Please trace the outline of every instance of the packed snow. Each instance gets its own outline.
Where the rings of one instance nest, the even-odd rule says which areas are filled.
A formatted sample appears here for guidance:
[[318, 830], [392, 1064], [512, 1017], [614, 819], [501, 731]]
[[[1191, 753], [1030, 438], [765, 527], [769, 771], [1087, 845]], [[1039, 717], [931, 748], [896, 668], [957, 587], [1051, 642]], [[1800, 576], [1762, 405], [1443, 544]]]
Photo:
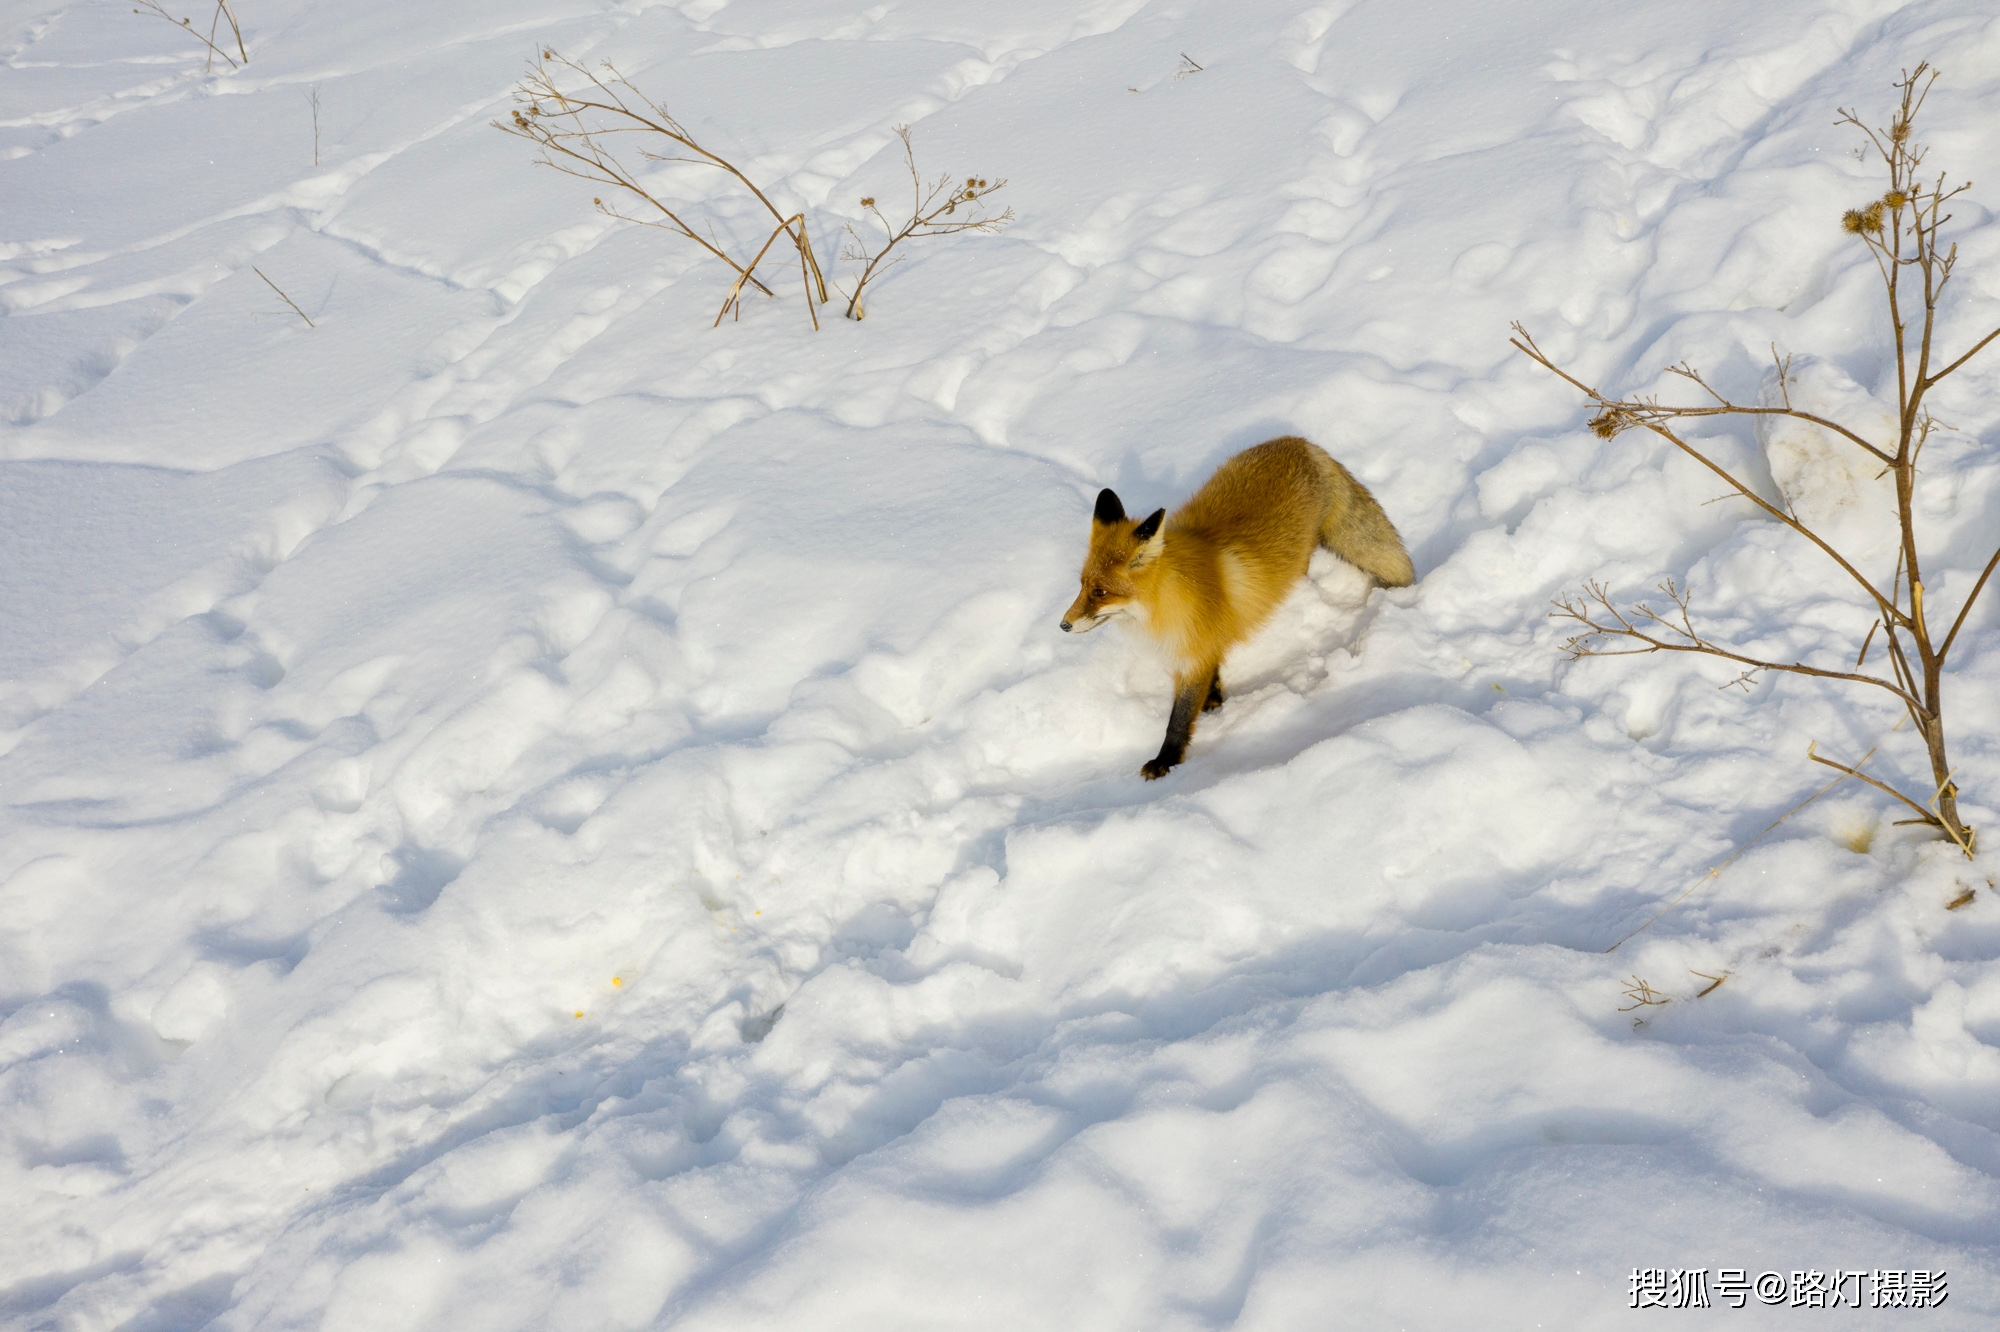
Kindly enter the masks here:
[[[1824, 1273], [1850, 1302], [1886, 1272], [1931, 1281], [1930, 1309], [1830, 1317], [1985, 1328], [2000, 1302], [2000, 852], [1969, 861], [1873, 788], [1829, 781], [1808, 745], [1922, 793], [1929, 768], [1886, 694], [1672, 655], [1565, 661], [1549, 601], [1598, 578], [1627, 602], [1677, 579], [1714, 637], [1789, 659], [1851, 661], [1869, 616], [1838, 571], [1656, 438], [1592, 435], [1581, 396], [1508, 347], [1510, 320], [1608, 392], [1684, 395], [1683, 359], [1742, 402], [1769, 391], [1773, 347], [1795, 354], [1800, 393], [1864, 421], [1894, 409], [1878, 272], [1838, 218], [1884, 186], [1837, 107], [1885, 120], [1898, 70], [1928, 58], [1944, 71], [1921, 121], [1937, 166], [1976, 183], [1951, 224], [1961, 259], [1939, 336], [1961, 348], [2000, 318], [2000, 22], [1989, 0], [1474, 1], [895, 0], [865, 9], [824, 0], [239, 0], [247, 67], [121, 0], [0, 0], [0, 1323], [16, 1329], [1591, 1328], [1687, 1318], [1774, 1327]], [[1315, 439], [1371, 486], [1411, 547], [1418, 584], [1386, 592], [1325, 553], [1270, 626], [1224, 665], [1229, 698], [1167, 779], [1140, 780], [1166, 723], [1169, 677], [1141, 635], [1060, 633], [1100, 486], [1142, 513], [1185, 497], [1231, 452], [1286, 432]], [[835, 282], [843, 227], [908, 188], [897, 125], [927, 172], [1005, 178], [1006, 231], [910, 242], [856, 321], [808, 316], [795, 267], [711, 328], [734, 275], [681, 237], [615, 220], [492, 124], [539, 50], [615, 66], [809, 223]], [[1942, 387], [1919, 498], [1937, 604], [1962, 603], [2000, 533], [2000, 350]], [[1696, 433], [1722, 461], [1867, 547], [1882, 487], [1813, 431], [1711, 422]], [[2000, 843], [2000, 599], [1989, 593], [1954, 651], [1948, 716], [1965, 817]], [[769, 229], [717, 173], [646, 168], [740, 257]], [[1634, 1311], [1653, 1273], [1700, 1269], [1709, 1313]], [[1786, 1287], [1733, 1308], [1721, 1272]]]

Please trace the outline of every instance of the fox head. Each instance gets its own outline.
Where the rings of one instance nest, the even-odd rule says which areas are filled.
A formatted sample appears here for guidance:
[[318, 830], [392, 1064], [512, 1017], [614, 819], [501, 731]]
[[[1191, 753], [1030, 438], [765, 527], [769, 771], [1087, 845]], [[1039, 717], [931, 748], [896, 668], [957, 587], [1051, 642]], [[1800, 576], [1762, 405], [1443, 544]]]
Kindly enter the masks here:
[[1095, 506], [1088, 551], [1082, 568], [1079, 595], [1065, 614], [1060, 626], [1064, 631], [1086, 632], [1118, 614], [1130, 614], [1145, 570], [1159, 555], [1164, 545], [1164, 508], [1137, 522], [1128, 518], [1116, 493], [1107, 488], [1100, 492]]

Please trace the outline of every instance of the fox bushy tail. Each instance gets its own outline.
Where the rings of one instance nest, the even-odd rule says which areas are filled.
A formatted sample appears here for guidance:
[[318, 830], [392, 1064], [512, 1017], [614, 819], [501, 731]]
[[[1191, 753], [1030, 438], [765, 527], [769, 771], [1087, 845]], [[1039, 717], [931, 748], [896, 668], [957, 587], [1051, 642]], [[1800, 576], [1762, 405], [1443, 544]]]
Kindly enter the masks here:
[[1414, 568], [1395, 527], [1368, 488], [1323, 450], [1315, 450], [1326, 483], [1327, 511], [1320, 526], [1318, 540], [1323, 547], [1366, 572], [1387, 587], [1409, 586], [1414, 580]]

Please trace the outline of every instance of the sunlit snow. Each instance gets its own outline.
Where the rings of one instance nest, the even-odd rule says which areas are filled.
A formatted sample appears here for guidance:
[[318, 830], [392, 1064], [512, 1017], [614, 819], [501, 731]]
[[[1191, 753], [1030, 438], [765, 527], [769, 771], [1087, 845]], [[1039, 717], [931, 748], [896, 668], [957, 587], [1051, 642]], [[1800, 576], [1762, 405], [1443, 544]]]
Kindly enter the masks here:
[[[1944, 74], [1923, 114], [1935, 166], [1976, 183], [1954, 211], [1960, 264], [1939, 337], [1959, 348], [2000, 321], [2000, 19], [1990, 1], [902, 0], [234, 0], [251, 62], [232, 71], [185, 31], [114, 0], [0, 1], [0, 1326], [31, 1329], [1442, 1329], [1877, 1320], [1723, 1299], [1714, 1273], [1946, 1272], [1943, 1304], [1895, 1316], [1934, 1329], [1992, 1326], [2000, 1284], [2000, 852], [1970, 862], [1854, 781], [1770, 826], [1830, 780], [1807, 746], [1929, 791], [1922, 751], [1886, 694], [1665, 655], [1564, 662], [1549, 600], [1598, 578], [1628, 602], [1675, 578], [1716, 637], [1790, 659], [1851, 663], [1869, 614], [1833, 566], [1644, 431], [1599, 440], [1579, 395], [1508, 347], [1510, 320], [1610, 392], [1684, 396], [1683, 359], [1742, 402], [1766, 392], [1775, 343], [1827, 409], [1878, 419], [1895, 401], [1879, 273], [1838, 219], [1884, 187], [1835, 108], [1886, 118], [1898, 69], [1929, 58]], [[1234, 450], [1285, 432], [1316, 440], [1370, 485], [1409, 543], [1419, 582], [1386, 593], [1331, 557], [1223, 671], [1231, 695], [1168, 779], [1139, 779], [1166, 723], [1169, 678], [1139, 635], [1060, 633], [1100, 486], [1141, 512], [1182, 499]], [[733, 275], [682, 237], [613, 220], [492, 124], [539, 49], [616, 66], [809, 223], [836, 282], [842, 227], [908, 188], [894, 128], [908, 123], [923, 170], [1007, 178], [1005, 232], [912, 242], [856, 322], [807, 315], [795, 264], [712, 328]], [[2000, 538], [2000, 348], [1940, 388], [1919, 498], [1935, 600], [1956, 607]], [[1696, 433], [1723, 463], [1867, 546], [1878, 482], [1812, 432], [1715, 422]], [[1953, 652], [1949, 718], [1965, 816], [2000, 847], [2000, 595], [1990, 591]], [[710, 175], [648, 167], [739, 255], [770, 227]], [[1710, 1313], [1632, 1311], [1650, 1269], [1707, 1270]]]

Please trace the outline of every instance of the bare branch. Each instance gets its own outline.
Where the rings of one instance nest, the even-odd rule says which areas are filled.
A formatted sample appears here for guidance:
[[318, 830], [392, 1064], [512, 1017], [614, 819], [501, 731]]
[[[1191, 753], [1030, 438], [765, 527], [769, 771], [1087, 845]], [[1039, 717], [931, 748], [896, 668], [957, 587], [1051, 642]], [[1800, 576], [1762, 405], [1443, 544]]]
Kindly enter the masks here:
[[[810, 316], [817, 329], [816, 305], [829, 299], [803, 214], [783, 212], [739, 167], [703, 145], [660, 104], [645, 96], [607, 61], [595, 71], [545, 48], [516, 89], [516, 105], [507, 121], [494, 121], [496, 127], [536, 144], [539, 165], [627, 193], [655, 210], [659, 219], [633, 217], [599, 197], [592, 204], [607, 217], [666, 229], [686, 238], [729, 265], [738, 276], [720, 313], [736, 308], [746, 283], [771, 296], [771, 290], [753, 271], [779, 235], [787, 236], [799, 254]], [[712, 232], [704, 237], [676, 209], [653, 194], [608, 146], [623, 134], [667, 139], [675, 147], [663, 153], [640, 147], [642, 160], [685, 163], [719, 169], [741, 186], [771, 215], [775, 229], [748, 267], [736, 261]], [[561, 70], [578, 77], [582, 86], [568, 91], [555, 81]]]
[[1777, 375], [1777, 381], [1785, 408], [1789, 410], [1792, 405], [1789, 390], [1789, 374], [1792, 357], [1788, 352], [1781, 360], [1774, 341], [1770, 347]]
[[1983, 337], [1969, 350], [1945, 368], [1930, 376], [1925, 382], [1926, 388], [1934, 385], [1962, 366], [1997, 338], [2000, 338], [2000, 328], [1996, 328]]
[[[1915, 701], [1907, 690], [1890, 681], [1869, 674], [1812, 667], [1796, 661], [1788, 663], [1755, 658], [1721, 646], [1703, 637], [1692, 624], [1688, 592], [1669, 579], [1660, 587], [1677, 605], [1679, 624], [1671, 621], [1639, 602], [1630, 617], [1614, 605], [1605, 586], [1593, 580], [1586, 583], [1583, 596], [1568, 595], [1555, 601], [1551, 618], [1572, 619], [1584, 625], [1587, 631], [1564, 642], [1563, 649], [1572, 660], [1595, 656], [1641, 655], [1659, 651], [1696, 653], [1731, 661], [1749, 668], [1744, 679], [1758, 671], [1772, 671], [1868, 684], [1887, 690], [1908, 705]], [[1605, 651], [1594, 646], [1592, 639], [1627, 639], [1643, 646]], [[1655, 625], [1686, 642], [1671, 641], [1648, 632], [1644, 625]], [[1595, 601], [1609, 621], [1597, 617], [1588, 603]]]
[[2000, 563], [2000, 548], [1996, 548], [1994, 555], [1990, 557], [1974, 587], [1952, 624], [1943, 642], [1936, 651], [1941, 659], [1947, 654], [1959, 631], [1995, 569]]
[[1868, 784], [1901, 801], [1917, 812], [1920, 817], [1919, 821], [1932, 826], [1942, 826], [1937, 816], [1902, 793], [1853, 767], [1820, 756], [1815, 752], [1816, 746], [1809, 746], [1808, 758]]
[[[1859, 584], [1887, 617], [1906, 623], [1908, 617], [1833, 547], [1797, 519], [1769, 503], [1726, 470], [1686, 442], [1658, 419], [1644, 415], [1651, 405], [1609, 399], [1595, 389], [1565, 372], [1544, 354], [1521, 324], [1512, 325], [1518, 336], [1510, 341], [1516, 348], [1596, 402], [1603, 411], [1591, 428], [1605, 439], [1637, 424], [1663, 437], [1717, 475], [1748, 500], [1820, 549]], [[1696, 416], [1719, 414], [1722, 409], [1664, 409], [1661, 414]], [[1780, 414], [1805, 416], [1799, 413], [1784, 412]]]
[[[1664, 407], [1650, 400], [1612, 399], [1562, 371], [1542, 352], [1522, 324], [1511, 325], [1518, 336], [1509, 343], [1592, 398], [1605, 413], [1592, 426], [1602, 436], [1599, 421], [1616, 431], [1648, 424], [1652, 421], [1732, 415], [1759, 416], [1782, 416], [1802, 420], [1835, 433], [1885, 463], [1893, 463], [1895, 458], [1840, 423], [1790, 406], [1787, 386], [1785, 407], [1748, 407], [1726, 400], [1685, 363], [1668, 368], [1667, 372], [1689, 379], [1716, 398], [1718, 405], [1713, 407]], [[1781, 385], [1789, 365], [1789, 356], [1781, 365]]]
[[1711, 396], [1722, 409], [1727, 409], [1732, 405], [1709, 385], [1703, 377], [1687, 363], [1684, 361], [1674, 366], [1668, 367], [1667, 372], [1688, 379], [1696, 384]]
[[[1798, 410], [1790, 394], [1788, 367], [1772, 351], [1783, 408], [1743, 408], [1731, 403], [1685, 361], [1670, 370], [1701, 387], [1713, 405], [1663, 408], [1655, 399], [1610, 399], [1553, 365], [1518, 324], [1515, 346], [1586, 395], [1599, 409], [1591, 429], [1605, 440], [1633, 427], [1645, 427], [1702, 463], [1771, 516], [1816, 545], [1867, 591], [1878, 612], [1854, 659], [1854, 671], [1819, 673], [1876, 685], [1897, 694], [1926, 746], [1936, 788], [1929, 810], [1881, 782], [1863, 778], [1917, 810], [1920, 822], [1939, 829], [1970, 858], [1975, 832], [1960, 819], [1943, 718], [1947, 656], [2000, 560], [2000, 550], [1991, 557], [1940, 643], [1934, 640], [1926, 609], [1915, 500], [1919, 463], [1932, 436], [1951, 427], [1938, 419], [1924, 399], [1934, 386], [2000, 339], [2000, 328], [1987, 333], [1957, 358], [1934, 369], [1940, 300], [1955, 275], [1959, 249], [1940, 235], [1953, 216], [1949, 206], [1969, 188], [1940, 174], [1924, 177], [1927, 150], [1914, 136], [1914, 123], [1939, 75], [1923, 62], [1897, 80], [1898, 105], [1887, 127], [1870, 127], [1853, 111], [1842, 107], [1839, 123], [1859, 129], [1890, 175], [1886, 193], [1844, 213], [1840, 225], [1865, 246], [1882, 279], [1896, 378], [1897, 432], [1891, 448], [1879, 447], [1835, 423]], [[1899, 540], [1895, 572], [1887, 596], [1795, 514], [1779, 511], [1678, 435], [1679, 419], [1729, 414], [1790, 416], [1839, 434], [1882, 463], [1882, 475], [1893, 477]], [[1651, 615], [1643, 605], [1630, 615], [1599, 611], [1580, 598], [1557, 603], [1587, 629], [1565, 645], [1572, 656], [1605, 653], [1610, 639], [1637, 645], [1625, 651], [1695, 650], [1738, 662], [1748, 668], [1733, 683], [1746, 684], [1759, 668], [1815, 673], [1774, 662], [1758, 663], [1701, 638], [1684, 612], [1676, 623]], [[1878, 628], [1884, 635], [1893, 682], [1861, 673]], [[1846, 776], [1857, 771], [1813, 756]]]
[[859, 201], [882, 224], [889, 239], [871, 255], [857, 232], [848, 228], [858, 248], [855, 262], [866, 262], [845, 312], [847, 317], [858, 320], [866, 318], [862, 295], [870, 281], [894, 262], [887, 259], [891, 251], [903, 241], [915, 237], [951, 235], [969, 231], [996, 232], [1014, 219], [1011, 208], [996, 215], [985, 212], [984, 198], [1006, 186], [1007, 180], [967, 177], [962, 183], [945, 174], [926, 184], [915, 163], [910, 127], [905, 124], [894, 129], [903, 147], [912, 190], [910, 218], [898, 228], [890, 224], [871, 195]]

